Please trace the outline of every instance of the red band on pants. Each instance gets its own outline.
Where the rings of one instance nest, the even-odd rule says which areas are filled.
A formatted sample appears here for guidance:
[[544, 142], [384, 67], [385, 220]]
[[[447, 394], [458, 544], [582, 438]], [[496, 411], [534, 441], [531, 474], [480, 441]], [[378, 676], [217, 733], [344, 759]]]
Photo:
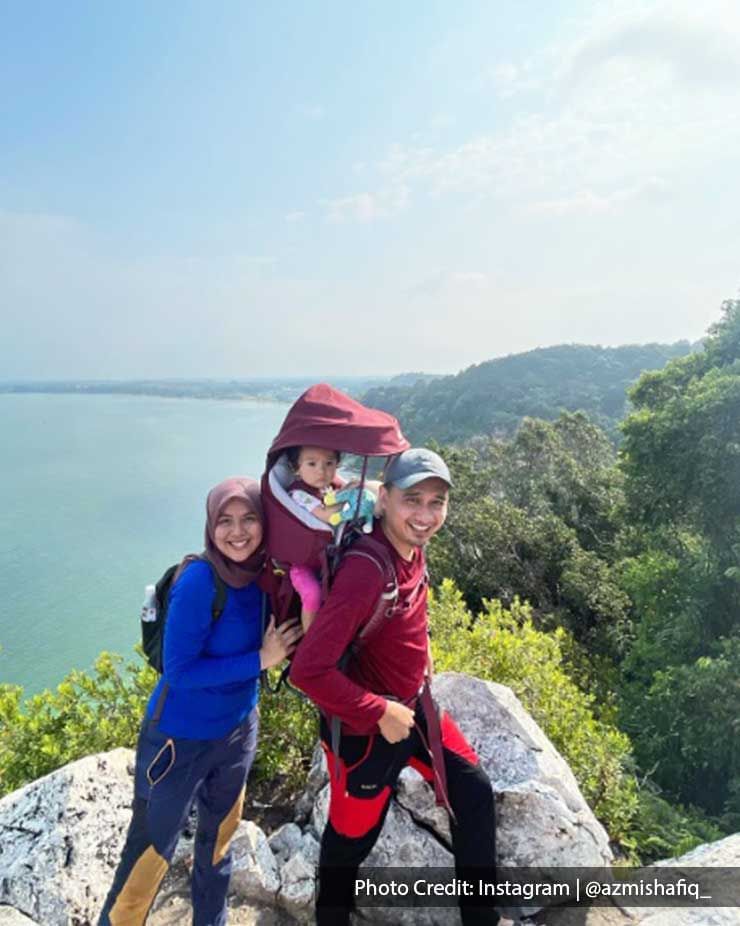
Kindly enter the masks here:
[[369, 832], [380, 820], [391, 795], [391, 786], [384, 786], [376, 796], [365, 798], [354, 797], [347, 792], [347, 769], [341, 758], [337, 759], [331, 750], [322, 742], [328, 765], [330, 777], [330, 796], [329, 819], [336, 832], [350, 838], [358, 838]]

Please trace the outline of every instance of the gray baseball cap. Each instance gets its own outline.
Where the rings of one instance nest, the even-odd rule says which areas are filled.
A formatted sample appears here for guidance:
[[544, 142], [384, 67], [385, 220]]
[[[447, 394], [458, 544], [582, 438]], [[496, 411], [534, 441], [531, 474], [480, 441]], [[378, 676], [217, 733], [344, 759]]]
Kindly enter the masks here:
[[448, 467], [442, 458], [436, 453], [426, 448], [411, 448], [392, 458], [385, 469], [383, 477], [384, 484], [391, 484], [400, 489], [404, 490], [430, 477], [435, 477], [444, 481], [449, 486], [453, 485]]

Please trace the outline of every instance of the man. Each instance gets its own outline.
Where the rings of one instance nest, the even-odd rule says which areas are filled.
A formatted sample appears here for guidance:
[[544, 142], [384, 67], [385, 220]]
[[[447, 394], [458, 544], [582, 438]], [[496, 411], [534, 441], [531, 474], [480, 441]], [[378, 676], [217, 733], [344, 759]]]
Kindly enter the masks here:
[[[445, 781], [457, 871], [484, 868], [489, 878], [495, 866], [495, 812], [491, 785], [472, 748], [447, 713], [438, 724], [426, 717], [419, 698], [429, 661], [425, 545], [445, 523], [451, 480], [449, 470], [439, 454], [419, 447], [395, 456], [387, 467], [379, 494], [380, 516], [374, 526], [371, 543], [382, 545], [395, 570], [399, 595], [391, 616], [363, 642], [342, 672], [337, 665], [374, 614], [385, 586], [383, 570], [358, 540], [358, 552], [345, 554], [328, 597], [300, 645], [292, 665], [291, 678], [322, 710], [321, 736], [330, 772], [330, 813], [321, 843], [317, 924], [348, 924], [356, 874], [378, 838], [399, 773], [407, 764], [417, 769], [430, 782]], [[464, 926], [499, 922], [495, 912], [460, 901]], [[339, 750], [332, 750], [329, 717], [342, 720]], [[440, 763], [432, 762], [434, 728], [441, 733]]]

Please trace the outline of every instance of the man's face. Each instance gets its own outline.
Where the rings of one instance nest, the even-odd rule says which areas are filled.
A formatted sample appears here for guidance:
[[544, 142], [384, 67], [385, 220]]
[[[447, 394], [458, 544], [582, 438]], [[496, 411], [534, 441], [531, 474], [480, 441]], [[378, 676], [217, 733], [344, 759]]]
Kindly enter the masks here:
[[446, 518], [449, 491], [446, 483], [440, 478], [430, 477], [404, 490], [394, 486], [380, 488], [380, 500], [384, 532], [393, 545], [404, 558], [411, 559], [414, 548], [424, 546], [443, 525]]

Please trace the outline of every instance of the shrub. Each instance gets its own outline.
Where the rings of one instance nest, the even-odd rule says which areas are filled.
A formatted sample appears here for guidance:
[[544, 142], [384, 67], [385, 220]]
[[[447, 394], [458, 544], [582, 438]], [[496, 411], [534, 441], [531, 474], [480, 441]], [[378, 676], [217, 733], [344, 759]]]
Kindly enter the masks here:
[[276, 783], [289, 794], [301, 788], [305, 783], [314, 746], [318, 738], [318, 716], [316, 708], [302, 694], [283, 686], [277, 695], [264, 690], [260, 702], [260, 737], [251, 781]]
[[593, 697], [581, 690], [566, 674], [562, 649], [567, 637], [562, 629], [546, 632], [535, 630], [528, 605], [515, 600], [507, 611], [498, 601], [485, 601], [485, 610], [474, 619], [453, 583], [445, 580], [431, 603], [431, 620], [436, 671], [457, 670], [510, 686], [569, 764], [586, 799], [613, 839], [629, 844], [632, 823], [638, 806], [637, 785], [633, 774], [629, 738], [612, 726], [595, 718]]
[[[157, 678], [156, 673], [140, 660], [124, 663], [121, 656], [105, 652], [98, 657], [91, 673], [76, 670], [67, 675], [55, 690], [46, 690], [23, 701], [23, 690], [20, 686], [0, 685], [0, 796], [83, 756], [121, 746], [134, 748], [146, 705]], [[292, 791], [302, 784], [316, 737], [316, 711], [302, 697], [284, 690], [278, 695], [265, 695], [261, 702], [261, 733], [253, 781], [271, 781], [279, 772], [283, 787]]]
[[0, 794], [6, 793], [63, 765], [86, 755], [120, 746], [134, 747], [146, 702], [156, 679], [154, 671], [142, 662], [123, 664], [120, 656], [105, 652], [97, 658], [92, 674], [75, 670], [66, 676], [55, 690], [46, 690], [22, 702], [22, 687], [0, 685]]
[[638, 809], [633, 822], [630, 840], [632, 846], [639, 848], [639, 855], [642, 863], [647, 865], [659, 860], [681, 856], [698, 845], [720, 839], [725, 833], [712, 822], [697, 808], [671, 804], [648, 787], [642, 787], [639, 793]]

